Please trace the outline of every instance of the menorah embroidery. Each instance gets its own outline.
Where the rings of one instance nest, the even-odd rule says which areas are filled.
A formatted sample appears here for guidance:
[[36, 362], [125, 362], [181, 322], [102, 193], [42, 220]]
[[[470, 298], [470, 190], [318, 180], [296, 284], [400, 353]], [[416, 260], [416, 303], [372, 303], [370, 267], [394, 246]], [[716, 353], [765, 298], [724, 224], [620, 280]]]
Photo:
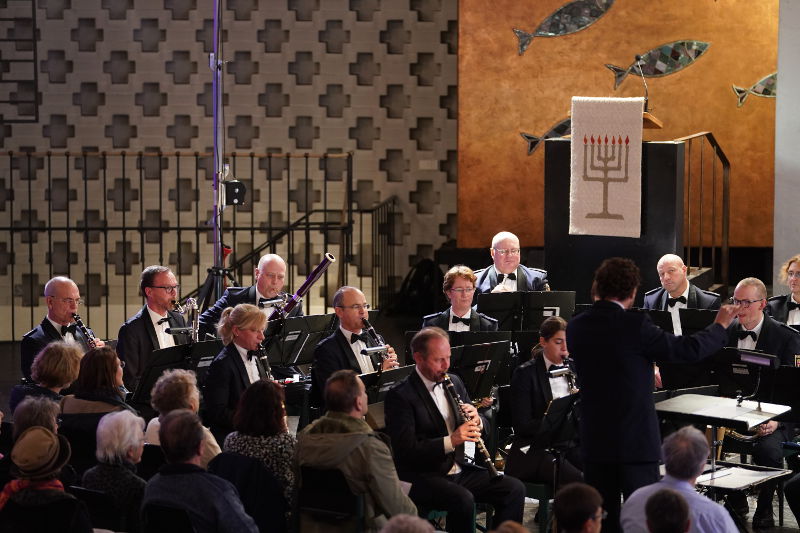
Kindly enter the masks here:
[[[619, 135], [616, 139], [612, 134], [610, 142], [607, 135], [603, 138], [591, 136], [589, 140], [584, 135], [583, 172], [583, 180], [591, 182], [603, 182], [603, 208], [601, 213], [588, 213], [585, 218], [622, 220], [625, 218], [620, 214], [616, 214], [608, 212], [608, 189], [610, 183], [625, 183], [629, 180], [628, 171], [629, 138], [624, 139], [624, 158], [623, 154], [623, 141]], [[622, 169], [624, 160], [624, 174], [618, 174]], [[594, 174], [589, 174], [590, 169]]]

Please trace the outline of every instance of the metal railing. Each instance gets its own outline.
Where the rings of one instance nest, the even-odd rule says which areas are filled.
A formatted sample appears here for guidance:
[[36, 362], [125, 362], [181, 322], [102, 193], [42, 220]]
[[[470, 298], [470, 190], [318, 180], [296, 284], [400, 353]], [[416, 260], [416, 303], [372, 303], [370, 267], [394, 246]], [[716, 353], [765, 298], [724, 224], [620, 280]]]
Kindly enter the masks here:
[[684, 261], [691, 271], [710, 269], [713, 283], [712, 287], [725, 298], [729, 284], [730, 177], [730, 162], [714, 136], [711, 132], [701, 132], [674, 140], [686, 143], [684, 203], [685, 222], [684, 231]]
[[[139, 273], [149, 264], [170, 265], [184, 289], [202, 286], [209, 266], [213, 266], [210, 219], [213, 200], [211, 154], [144, 152], [26, 153], [0, 152], [0, 281], [0, 312], [6, 319], [0, 323], [0, 340], [19, 340], [24, 332], [38, 323], [46, 313], [42, 296], [43, 284], [54, 275], [66, 275], [77, 282], [87, 306], [80, 314], [102, 338], [116, 338], [117, 328], [143, 304], [138, 292]], [[385, 306], [393, 293], [396, 198], [391, 198], [378, 205], [357, 209], [353, 193], [353, 158], [351, 153], [307, 154], [231, 154], [227, 156], [233, 175], [248, 187], [246, 205], [226, 208], [222, 218], [223, 241], [234, 249], [229, 261], [233, 275], [243, 285], [250, 285], [258, 257], [267, 251], [279, 254], [287, 260], [287, 292], [297, 288], [327, 250], [340, 260], [306, 299], [306, 311], [326, 312], [334, 288], [332, 281], [363, 285], [375, 304]]]

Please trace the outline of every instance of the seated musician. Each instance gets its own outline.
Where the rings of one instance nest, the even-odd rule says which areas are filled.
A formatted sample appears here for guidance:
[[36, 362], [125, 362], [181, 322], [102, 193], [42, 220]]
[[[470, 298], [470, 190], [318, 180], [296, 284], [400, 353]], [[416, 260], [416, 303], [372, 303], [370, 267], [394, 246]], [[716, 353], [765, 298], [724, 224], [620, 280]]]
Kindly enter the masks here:
[[[741, 306], [736, 318], [728, 328], [728, 346], [742, 349], [757, 350], [777, 356], [780, 360], [781, 365], [796, 366], [796, 356], [800, 354], [800, 333], [765, 314], [767, 292], [764, 283], [758, 279], [753, 277], [743, 279], [736, 285], [732, 302]], [[783, 468], [783, 454], [781, 442], [791, 439], [791, 427], [774, 421], [770, 421], [758, 427], [753, 456], [756, 465]], [[756, 510], [753, 516], [753, 522], [756, 527], [769, 527], [773, 523], [772, 498], [778, 481], [763, 483], [758, 499]], [[737, 510], [746, 512], [747, 504], [746, 500], [740, 492], [733, 505]]]
[[790, 292], [789, 294], [771, 297], [768, 301], [767, 306], [767, 312], [777, 321], [790, 325], [800, 325], [800, 253], [792, 257], [781, 266], [780, 273], [781, 280], [789, 286]]
[[[369, 355], [361, 354], [363, 349], [379, 345], [363, 328], [364, 319], [368, 319], [369, 306], [362, 291], [354, 287], [344, 286], [337, 290], [333, 299], [333, 306], [339, 321], [339, 328], [331, 335], [322, 340], [315, 349], [311, 372], [312, 380], [311, 399], [315, 405], [322, 406], [322, 395], [326, 381], [337, 370], [350, 369], [360, 374], [375, 372], [378, 368]], [[399, 367], [394, 349], [389, 346], [387, 356], [380, 364], [380, 368], [387, 370]]]
[[475, 271], [476, 279], [476, 293], [528, 291], [541, 291], [550, 290], [547, 279], [547, 271], [520, 265], [521, 250], [518, 237], [512, 233], [504, 231], [493, 236], [490, 252], [494, 265]]
[[[546, 409], [552, 400], [570, 394], [570, 384], [565, 376], [549, 377], [549, 371], [566, 366], [575, 372], [571, 362], [566, 361], [569, 355], [566, 342], [566, 321], [560, 317], [550, 317], [541, 324], [539, 343], [533, 350], [533, 358], [516, 368], [511, 381], [512, 413], [514, 436], [505, 472], [524, 481], [553, 485], [555, 471], [554, 456], [543, 448], [542, 444], [535, 441]], [[582, 480], [581, 461], [578, 447], [567, 450], [560, 468], [559, 485]]]
[[443, 291], [452, 306], [446, 310], [441, 312], [428, 315], [423, 318], [423, 327], [435, 326], [448, 331], [464, 332], [469, 331], [497, 331], [498, 327], [496, 319], [477, 312], [476, 308], [472, 306], [473, 295], [475, 291], [476, 276], [470, 268], [463, 265], [456, 265], [448, 270], [444, 277]]

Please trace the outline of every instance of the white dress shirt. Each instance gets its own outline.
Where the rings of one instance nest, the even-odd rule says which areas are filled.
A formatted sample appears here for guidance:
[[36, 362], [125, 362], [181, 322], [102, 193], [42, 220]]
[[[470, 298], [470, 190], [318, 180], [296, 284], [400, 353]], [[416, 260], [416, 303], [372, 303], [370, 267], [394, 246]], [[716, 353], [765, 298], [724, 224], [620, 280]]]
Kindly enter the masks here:
[[[561, 376], [553, 378], [548, 376], [553, 399], [560, 398], [569, 395], [569, 386], [565, 376]], [[551, 361], [542, 355], [545, 361], [546, 371], [549, 371], [550, 367], [554, 365]]]
[[[687, 303], [676, 302], [673, 306], [667, 306], [667, 309], [670, 313], [672, 318], [673, 328], [673, 333], [676, 335], [682, 335], [682, 328], [681, 326], [679, 309], [683, 309], [687, 308], [689, 288], [688, 282], [685, 291], [678, 297], [683, 296], [687, 301]], [[669, 293], [666, 293], [666, 297], [670, 297]]]
[[[756, 340], [754, 340], [749, 336], [738, 340], [737, 348], [743, 349], [754, 350], [756, 346], [758, 337], [762, 328], [764, 320], [763, 313], [761, 318], [757, 325], [750, 331], [754, 332], [756, 335]], [[740, 323], [739, 325], [741, 329], [747, 329]]]
[[[340, 326], [340, 330], [349, 344], [351, 349], [352, 350], [361, 370], [362, 374], [370, 373], [375, 371], [371, 358], [367, 355], [360, 353], [364, 349], [368, 347], [363, 341], [359, 340], [351, 344], [351, 336], [354, 334]], [[361, 330], [355, 333], [360, 335], [364, 332]]]
[[154, 349], [161, 349], [176, 346], [173, 335], [166, 333], [166, 329], [170, 327], [168, 320], [159, 325], [158, 321], [169, 316], [167, 315], [162, 316], [157, 313], [147, 306], [147, 309], [158, 339], [159, 346]]
[[[419, 370], [419, 368], [415, 368], [415, 370], [430, 394], [445, 422], [449, 434], [443, 438], [444, 454], [454, 452], [454, 447], [451, 440], [450, 434], [456, 429], [454, 417], [444, 389], [444, 384], [438, 384], [426, 378]], [[460, 466], [454, 462], [453, 466], [447, 475], [458, 474], [461, 470]], [[474, 443], [466, 442], [465, 447], [468, 443], [473, 445], [473, 455], [474, 453]], [[467, 455], [467, 448], [465, 448], [465, 455]]]
[[[71, 343], [75, 343], [78, 341], [72, 333], [73, 332], [67, 331], [62, 337], [65, 342]], [[48, 316], [45, 318], [47, 318], [59, 334], [61, 334], [61, 329], [62, 325], [55, 322]]]
[[258, 371], [258, 367], [255, 358], [250, 359], [248, 356], [248, 352], [249, 351], [234, 343], [234, 345], [243, 361], [246, 370], [251, 384], [255, 382], [260, 380], [260, 376]]
[[[789, 311], [787, 318], [787, 325], [796, 325], [800, 324], [800, 308]], [[790, 301], [797, 303], [800, 303], [795, 300], [793, 293], [790, 296]]]
[[[508, 290], [513, 292], [517, 291], [517, 280], [515, 279], [513, 280], [509, 279], [508, 275], [503, 274], [503, 281], [497, 285], [505, 287]], [[492, 267], [495, 268], [495, 272], [498, 280], [501, 273], [494, 266]], [[516, 275], [517, 271], [516, 270], [512, 273]]]
[[456, 332], [469, 332], [470, 330], [469, 324], [465, 324], [462, 322], [453, 323], [453, 316], [469, 319], [471, 316], [472, 310], [470, 309], [464, 317], [456, 315], [451, 306], [449, 315], [448, 326], [448, 330]]

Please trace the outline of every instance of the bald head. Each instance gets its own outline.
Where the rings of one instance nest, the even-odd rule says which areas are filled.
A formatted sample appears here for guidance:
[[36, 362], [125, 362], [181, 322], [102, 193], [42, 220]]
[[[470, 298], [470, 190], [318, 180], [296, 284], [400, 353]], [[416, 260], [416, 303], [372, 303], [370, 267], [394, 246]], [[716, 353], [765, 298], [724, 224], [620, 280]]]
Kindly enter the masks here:
[[667, 291], [672, 298], [676, 298], [682, 295], [686, 290], [688, 286], [687, 269], [681, 257], [674, 254], [666, 254], [659, 259], [657, 266], [657, 270], [662, 287]]
[[73, 320], [72, 313], [77, 313], [80, 297], [80, 293], [78, 288], [74, 281], [66, 277], [60, 276], [53, 278], [46, 283], [44, 293], [48, 310], [48, 317], [53, 321], [62, 325], [67, 325]]
[[263, 297], [268, 299], [275, 298], [282, 290], [285, 284], [286, 270], [286, 264], [282, 257], [275, 254], [266, 254], [260, 258], [259, 262], [254, 274], [257, 290]]

